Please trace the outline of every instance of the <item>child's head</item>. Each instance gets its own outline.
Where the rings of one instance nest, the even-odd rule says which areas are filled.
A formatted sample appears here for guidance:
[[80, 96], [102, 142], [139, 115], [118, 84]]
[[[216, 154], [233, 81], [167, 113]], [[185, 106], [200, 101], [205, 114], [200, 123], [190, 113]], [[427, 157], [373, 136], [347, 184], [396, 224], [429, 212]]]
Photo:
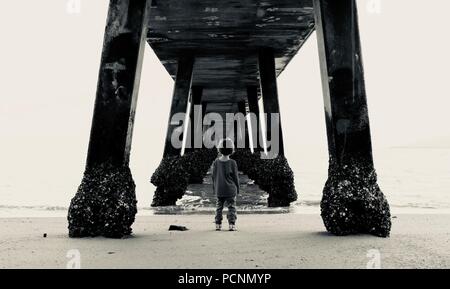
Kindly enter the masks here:
[[234, 144], [232, 140], [228, 138], [227, 138], [219, 141], [218, 147], [219, 153], [225, 156], [230, 156], [234, 151]]

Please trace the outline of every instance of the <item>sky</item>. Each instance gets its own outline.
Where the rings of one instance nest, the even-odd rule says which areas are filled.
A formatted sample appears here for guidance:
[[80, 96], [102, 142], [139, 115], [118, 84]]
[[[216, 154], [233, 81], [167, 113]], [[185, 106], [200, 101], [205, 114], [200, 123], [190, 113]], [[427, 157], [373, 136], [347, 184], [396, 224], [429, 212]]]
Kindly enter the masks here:
[[[67, 0], [1, 0], [0, 5], [0, 33], [2, 40], [0, 47], [0, 188], [0, 198], [19, 203], [40, 203], [39, 190], [47, 190], [56, 203], [63, 203], [74, 193], [83, 173], [91, 122], [108, 2], [107, 0], [81, 0], [80, 12], [67, 10]], [[368, 5], [374, 0], [358, 0], [363, 57], [373, 141], [375, 150], [385, 148], [403, 146], [450, 146], [448, 74], [450, 43], [448, 36], [450, 2], [446, 0], [432, 0], [425, 2], [421, 0], [379, 0], [379, 7]], [[295, 158], [299, 153], [314, 149], [326, 156], [326, 131], [316, 38], [314, 33], [278, 80], [278, 86], [287, 158]], [[173, 86], [173, 82], [148, 45], [145, 56], [134, 131], [131, 165], [136, 181], [141, 184], [142, 191], [153, 190], [148, 180], [161, 159]], [[142, 197], [144, 203], [150, 203], [148, 197]], [[39, 189], [33, 195], [37, 182]]]

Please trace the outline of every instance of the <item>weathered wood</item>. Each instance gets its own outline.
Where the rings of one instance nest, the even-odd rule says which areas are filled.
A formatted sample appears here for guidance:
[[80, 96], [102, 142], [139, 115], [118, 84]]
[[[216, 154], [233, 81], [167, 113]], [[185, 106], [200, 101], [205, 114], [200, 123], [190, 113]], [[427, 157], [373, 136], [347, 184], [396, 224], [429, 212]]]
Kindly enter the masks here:
[[190, 141], [190, 149], [202, 148], [203, 146], [202, 142], [203, 126], [203, 108], [202, 103], [203, 87], [197, 86], [192, 87], [191, 99], [190, 122], [190, 134], [191, 132]]
[[247, 89], [247, 95], [249, 108], [249, 112], [252, 114], [251, 121], [251, 133], [253, 144], [253, 148], [257, 150], [261, 149], [260, 148], [259, 143], [259, 136], [261, 132], [260, 127], [260, 113], [258, 101], [258, 88], [255, 86], [249, 86]]
[[368, 233], [378, 236], [385, 237], [389, 236], [391, 226], [389, 205], [377, 183], [377, 178], [373, 163], [370, 130], [362, 61], [361, 48], [356, 5], [355, 0], [314, 0], [322, 77], [330, 159], [329, 164], [328, 179], [325, 186], [321, 203], [321, 215], [327, 230], [337, 235], [344, 235], [360, 233]]
[[355, 0], [345, 0], [338, 3], [331, 1], [316, 1], [317, 21], [317, 30], [322, 76], [330, 157], [334, 158], [338, 163], [345, 164], [348, 158], [352, 158], [356, 155], [364, 158], [372, 164], [372, 151], [368, 112], [359, 32]]
[[207, 112], [208, 104], [206, 101], [202, 101], [201, 103], [202, 107], [202, 120], [204, 123], [205, 117]]
[[257, 50], [261, 47], [272, 47], [275, 55], [277, 76], [281, 73], [305, 42], [314, 30], [314, 17], [312, 0], [225, 0], [221, 1], [211, 0], [183, 1], [173, 0], [158, 1], [151, 9], [149, 23], [148, 41], [158, 57], [169, 73], [175, 79], [177, 58], [184, 49], [191, 49], [196, 51], [196, 65], [194, 69], [193, 85], [203, 86], [208, 91], [205, 95], [207, 102], [231, 102], [229, 90], [236, 90], [233, 97], [238, 98], [232, 102], [246, 100], [246, 87], [250, 85], [257, 86], [258, 82]]
[[242, 114], [244, 117], [244, 121], [243, 123], [238, 125], [238, 129], [239, 133], [237, 138], [237, 144], [243, 143], [243, 148], [249, 148], [249, 137], [247, 121], [247, 105], [245, 101], [242, 101], [238, 103], [238, 113]]
[[146, 0], [111, 0], [109, 6], [95, 105], [86, 168], [82, 181], [75, 196], [72, 200], [68, 212], [68, 228], [70, 237], [87, 237], [100, 236], [118, 238], [131, 234], [131, 226], [134, 222], [137, 211], [135, 187], [131, 172], [128, 166], [133, 126], [142, 61], [144, 53], [148, 11]]
[[[272, 146], [278, 145], [278, 149], [272, 152], [284, 155], [284, 149], [283, 136], [281, 124], [280, 108], [279, 105], [275, 66], [275, 60], [273, 50], [269, 48], [264, 48], [259, 50], [259, 66], [260, 76], [261, 90], [266, 121], [266, 138], [267, 142], [272, 142]], [[272, 135], [275, 139], [274, 131], [272, 131], [272, 128], [278, 128], [278, 139], [272, 140]], [[268, 150], [272, 150], [274, 148], [268, 148]]]
[[[190, 52], [186, 52], [180, 56], [178, 63], [178, 67], [174, 90], [172, 100], [167, 131], [166, 138], [165, 142], [164, 157], [170, 156], [181, 155], [181, 147], [174, 147], [171, 140], [173, 132], [177, 129], [182, 129], [183, 132], [185, 130], [181, 128], [179, 123], [172, 123], [172, 118], [175, 114], [180, 113], [186, 113], [190, 93], [192, 85], [192, 77], [194, 62], [194, 56], [189, 53]], [[180, 139], [182, 139], [182, 133], [180, 133]], [[183, 124], [183, 128], [184, 126], [187, 124]]]
[[128, 165], [133, 125], [143, 57], [144, 53], [148, 17], [145, 0], [131, 1], [125, 1], [111, 0], [104, 40], [95, 105], [87, 159], [87, 167], [104, 163], [110, 163], [114, 165]]

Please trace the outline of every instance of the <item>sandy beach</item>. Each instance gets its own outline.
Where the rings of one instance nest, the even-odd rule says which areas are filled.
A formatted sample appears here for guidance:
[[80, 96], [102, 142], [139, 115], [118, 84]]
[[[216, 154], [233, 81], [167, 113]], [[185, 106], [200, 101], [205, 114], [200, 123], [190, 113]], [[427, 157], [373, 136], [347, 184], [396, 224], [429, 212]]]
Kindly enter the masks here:
[[[391, 238], [385, 239], [363, 235], [343, 237], [335, 237], [325, 232], [320, 216], [303, 214], [275, 214], [271, 215], [239, 215], [238, 232], [217, 232], [213, 230], [212, 216], [206, 215], [162, 215], [138, 217], [133, 227], [134, 235], [121, 240], [100, 238], [70, 239], [67, 235], [67, 224], [64, 218], [9, 218], [0, 219], [1, 234], [0, 243], [0, 268], [66, 268], [69, 259], [67, 255], [72, 250], [78, 250], [82, 268], [290, 268], [359, 268], [364, 269], [373, 257], [373, 252], [379, 252], [381, 268], [450, 268], [450, 215], [410, 215], [402, 214], [394, 217]], [[172, 224], [188, 226], [189, 231], [181, 232], [169, 232], [168, 227]]]

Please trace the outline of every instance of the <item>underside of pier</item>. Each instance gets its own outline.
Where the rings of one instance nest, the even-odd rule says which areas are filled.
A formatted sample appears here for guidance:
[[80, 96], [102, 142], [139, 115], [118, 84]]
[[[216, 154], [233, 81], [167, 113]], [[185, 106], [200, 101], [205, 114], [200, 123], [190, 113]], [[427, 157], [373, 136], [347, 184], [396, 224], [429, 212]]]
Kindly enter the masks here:
[[[284, 142], [277, 79], [313, 32], [317, 32], [330, 158], [329, 177], [325, 185], [321, 204], [322, 218], [328, 231], [337, 235], [368, 233], [383, 237], [389, 236], [391, 226], [389, 205], [377, 184], [377, 178], [373, 164], [371, 139], [357, 13], [356, 0], [190, 0], [110, 0], [86, 169], [81, 185], [71, 203], [68, 219], [70, 237], [94, 236], [121, 237], [129, 234], [137, 211], [134, 182], [129, 167], [129, 159], [139, 83], [145, 44], [149, 44], [175, 82], [168, 119], [164, 151], [161, 162], [150, 179], [156, 188], [152, 206], [172, 206], [184, 195], [189, 184], [202, 182], [217, 154], [214, 144], [232, 132], [231, 137], [235, 143], [243, 142], [232, 156], [236, 161], [240, 170], [268, 194], [268, 206], [273, 207], [288, 206], [297, 199], [294, 176], [284, 152]], [[209, 127], [203, 121], [209, 113], [242, 115], [248, 120], [237, 124], [223, 122], [224, 133], [215, 136], [210, 147], [204, 138]], [[173, 116], [188, 112], [190, 121], [181, 125], [173, 120]], [[173, 136], [178, 134], [187, 148], [175, 145]]]
[[270, 0], [266, 1], [250, 0], [225, 0], [221, 1], [207, 0], [195, 1], [155, 0], [150, 10], [147, 40], [150, 45], [168, 72], [175, 80], [179, 57], [191, 53], [195, 55], [195, 62], [193, 70], [192, 85], [204, 87], [203, 100], [211, 104], [207, 110], [212, 112], [225, 111], [237, 111], [237, 103], [247, 99], [247, 87], [252, 86], [258, 87], [258, 95], [261, 95], [260, 91], [258, 59], [257, 51], [262, 48], [271, 48], [275, 58], [275, 68], [277, 76], [281, 73], [315, 29], [313, 0]]

